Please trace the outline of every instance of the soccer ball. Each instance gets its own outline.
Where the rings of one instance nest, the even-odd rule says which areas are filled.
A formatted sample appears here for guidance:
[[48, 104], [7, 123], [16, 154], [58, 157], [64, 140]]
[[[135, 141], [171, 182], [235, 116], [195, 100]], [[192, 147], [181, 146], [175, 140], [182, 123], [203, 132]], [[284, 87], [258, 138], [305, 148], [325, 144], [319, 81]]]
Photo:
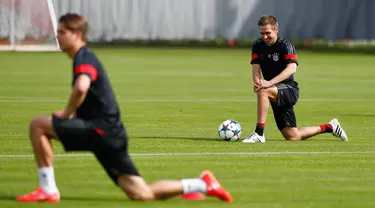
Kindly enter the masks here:
[[235, 141], [239, 139], [242, 133], [242, 129], [240, 124], [239, 122], [235, 120], [229, 119], [230, 120], [226, 120], [222, 123], [220, 125], [218, 129], [218, 133], [221, 139], [225, 141]]

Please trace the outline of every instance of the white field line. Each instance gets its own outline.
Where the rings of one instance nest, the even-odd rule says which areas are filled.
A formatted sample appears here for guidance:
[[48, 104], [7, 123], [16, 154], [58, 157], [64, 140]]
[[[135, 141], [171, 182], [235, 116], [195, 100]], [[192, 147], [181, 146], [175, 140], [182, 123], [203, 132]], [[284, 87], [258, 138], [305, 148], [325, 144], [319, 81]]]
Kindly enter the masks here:
[[[343, 155], [348, 154], [375, 154], [375, 151], [343, 151], [333, 152], [335, 151], [329, 152], [330, 151], [324, 152], [291, 152], [288, 151], [284, 152], [215, 152], [181, 153], [137, 153], [129, 154], [133, 157], [137, 157], [158, 156], [203, 156], [226, 155], [259, 155], [263, 156], [274, 155], [335, 155], [339, 154]], [[30, 154], [26, 155], [16, 154], [0, 154], [0, 158], [34, 158], [34, 155]], [[54, 157], [92, 157], [94, 154], [55, 154]]]
[[[250, 102], [256, 102], [256, 99], [224, 99], [226, 98], [221, 99], [217, 98], [218, 99], [212, 98], [214, 99], [119, 99], [118, 102], [123, 103], [208, 103], [213, 102], [217, 103]], [[301, 102], [374, 102], [375, 100], [374, 98], [348, 98], [350, 99], [344, 98], [302, 98], [298, 100]], [[12, 99], [0, 97], [0, 103], [66, 103], [68, 100], [58, 99], [50, 99], [46, 98], [34, 99], [26, 98], [24, 99], [20, 98], [16, 99]]]

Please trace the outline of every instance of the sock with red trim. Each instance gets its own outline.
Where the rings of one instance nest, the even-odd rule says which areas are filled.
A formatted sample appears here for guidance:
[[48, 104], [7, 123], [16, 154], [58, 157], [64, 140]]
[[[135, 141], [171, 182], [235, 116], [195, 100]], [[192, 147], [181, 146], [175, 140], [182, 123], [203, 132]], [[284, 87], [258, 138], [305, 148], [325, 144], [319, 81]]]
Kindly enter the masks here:
[[257, 122], [255, 131], [259, 136], [263, 136], [264, 133], [265, 123], [258, 123]]
[[321, 133], [332, 133], [333, 132], [333, 128], [331, 124], [323, 124], [325, 125], [320, 125]]

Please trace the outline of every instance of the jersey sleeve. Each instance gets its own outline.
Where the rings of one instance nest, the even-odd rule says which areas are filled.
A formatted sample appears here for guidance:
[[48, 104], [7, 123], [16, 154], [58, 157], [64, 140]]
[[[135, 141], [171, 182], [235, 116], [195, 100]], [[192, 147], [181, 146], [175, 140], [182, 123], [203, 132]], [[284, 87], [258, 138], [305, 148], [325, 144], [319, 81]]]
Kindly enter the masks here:
[[84, 74], [88, 75], [90, 78], [92, 83], [96, 81], [98, 77], [98, 71], [96, 67], [94, 66], [96, 65], [94, 59], [90, 57], [82, 57], [82, 59], [77, 60], [74, 67], [74, 78], [73, 82], [75, 82], [76, 79], [79, 75]]
[[284, 55], [285, 60], [287, 64], [294, 63], [298, 64], [297, 56], [295, 46], [289, 41], [285, 41], [283, 45]]
[[259, 46], [259, 42], [260, 41], [256, 40], [253, 42], [252, 49], [251, 62], [249, 63], [254, 64], [260, 64], [260, 55]]

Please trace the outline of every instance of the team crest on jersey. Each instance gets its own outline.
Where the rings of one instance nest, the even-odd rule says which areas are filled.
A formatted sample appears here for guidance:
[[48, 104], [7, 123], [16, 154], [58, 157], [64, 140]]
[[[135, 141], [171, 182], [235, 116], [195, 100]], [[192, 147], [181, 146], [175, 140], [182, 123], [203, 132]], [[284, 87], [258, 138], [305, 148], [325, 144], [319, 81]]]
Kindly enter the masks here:
[[273, 61], [277, 62], [279, 59], [279, 54], [277, 53], [273, 53], [272, 56]]

